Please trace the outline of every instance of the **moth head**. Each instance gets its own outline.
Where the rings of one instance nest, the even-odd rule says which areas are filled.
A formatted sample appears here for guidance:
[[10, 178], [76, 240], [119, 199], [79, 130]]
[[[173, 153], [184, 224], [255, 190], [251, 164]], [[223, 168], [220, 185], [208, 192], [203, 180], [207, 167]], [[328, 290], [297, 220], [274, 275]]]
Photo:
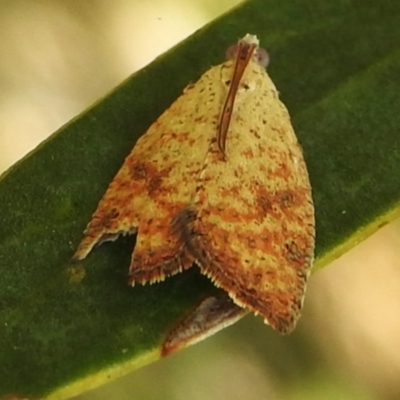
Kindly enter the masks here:
[[253, 55], [253, 60], [258, 64], [264, 68], [268, 67], [269, 61], [269, 54], [265, 49], [258, 47], [259, 43], [258, 39], [255, 35], [247, 34], [242, 38], [238, 42], [238, 43], [229, 47], [226, 52], [226, 60], [232, 60], [236, 59], [239, 43], [243, 42], [249, 45], [256, 45]]

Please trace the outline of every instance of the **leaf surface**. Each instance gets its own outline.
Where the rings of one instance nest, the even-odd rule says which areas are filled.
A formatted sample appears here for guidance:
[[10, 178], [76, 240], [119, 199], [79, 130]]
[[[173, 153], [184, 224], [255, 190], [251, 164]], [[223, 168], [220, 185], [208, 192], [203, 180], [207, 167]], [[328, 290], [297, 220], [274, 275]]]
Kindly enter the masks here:
[[400, 199], [400, 112], [400, 52], [398, 48], [400, 3], [383, 0], [320, 2], [251, 0], [213, 22], [133, 76], [94, 106], [66, 125], [3, 175], [0, 181], [0, 377], [0, 396], [12, 394], [34, 398], [61, 399], [83, 391], [159, 357], [161, 343], [173, 326], [201, 300], [216, 291], [213, 285], [194, 268], [156, 285], [131, 288], [125, 283], [134, 237], [100, 245], [83, 263], [71, 264], [70, 259], [100, 198], [137, 139], [178, 96], [189, 82], [193, 82], [208, 68], [221, 62], [226, 48], [247, 32], [256, 34], [271, 56], [269, 72], [289, 110], [308, 165], [316, 208], [317, 234], [317, 254], [316, 269], [324, 265], [398, 215]]

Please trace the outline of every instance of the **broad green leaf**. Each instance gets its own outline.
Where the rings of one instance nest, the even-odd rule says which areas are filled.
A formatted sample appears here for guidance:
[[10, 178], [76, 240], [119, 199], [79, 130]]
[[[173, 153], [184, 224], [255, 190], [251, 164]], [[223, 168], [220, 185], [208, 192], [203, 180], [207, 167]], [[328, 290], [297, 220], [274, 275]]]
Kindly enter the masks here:
[[390, 220], [399, 212], [400, 181], [397, 177], [400, 166], [400, 98], [398, 94], [400, 82], [400, 3], [383, 0], [294, 1], [250, 0], [206, 27], [129, 79], [95, 106], [73, 120], [2, 176], [0, 183], [0, 378], [0, 396], [12, 393], [33, 398], [61, 399], [85, 390], [157, 358], [163, 338], [179, 319], [190, 311], [198, 301], [214, 291], [213, 285], [194, 268], [157, 285], [129, 288], [125, 282], [134, 238], [126, 238], [100, 246], [83, 263], [72, 265], [70, 259], [101, 196], [138, 138], [181, 92], [185, 85], [196, 80], [207, 68], [222, 61], [227, 47], [248, 32], [258, 36], [271, 55], [269, 72], [290, 112], [308, 164], [315, 200], [317, 224], [317, 268], [323, 266]]

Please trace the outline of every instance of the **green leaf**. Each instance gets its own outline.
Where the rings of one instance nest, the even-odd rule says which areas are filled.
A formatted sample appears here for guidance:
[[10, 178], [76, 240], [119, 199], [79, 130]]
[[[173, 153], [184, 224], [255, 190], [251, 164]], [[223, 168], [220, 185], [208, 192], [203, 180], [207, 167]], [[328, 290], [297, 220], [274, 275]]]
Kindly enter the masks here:
[[247, 32], [257, 34], [272, 56], [269, 72], [289, 109], [308, 164], [316, 207], [317, 229], [317, 268], [323, 266], [390, 220], [399, 212], [400, 181], [397, 177], [400, 166], [400, 98], [398, 91], [400, 80], [400, 52], [398, 48], [400, 3], [386, 0], [338, 1], [251, 0], [209, 25], [129, 79], [95, 106], [65, 126], [5, 174], [0, 181], [0, 339], [0, 396], [12, 393], [35, 398], [65, 398], [133, 369], [158, 357], [163, 338], [178, 320], [215, 289], [195, 268], [156, 285], [131, 288], [125, 282], [134, 238], [126, 238], [100, 246], [82, 264], [72, 265], [70, 259], [100, 198], [137, 139], [172, 102], [189, 82], [194, 81], [211, 66], [221, 62], [226, 48]]

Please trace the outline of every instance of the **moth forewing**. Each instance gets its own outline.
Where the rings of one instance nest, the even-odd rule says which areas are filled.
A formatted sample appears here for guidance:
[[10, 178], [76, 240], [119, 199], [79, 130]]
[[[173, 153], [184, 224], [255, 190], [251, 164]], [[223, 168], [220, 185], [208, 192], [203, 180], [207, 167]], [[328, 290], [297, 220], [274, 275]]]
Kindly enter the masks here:
[[181, 96], [167, 109], [138, 141], [107, 190], [85, 231], [84, 236], [74, 256], [75, 259], [84, 259], [95, 245], [108, 240], [115, 240], [119, 235], [138, 233], [130, 267], [130, 283], [151, 283], [188, 268], [196, 261], [201, 271], [227, 292], [236, 304], [261, 315], [274, 328], [285, 334], [292, 330], [300, 314], [306, 283], [313, 257], [315, 226], [310, 184], [302, 153], [291, 125], [288, 112], [279, 99], [277, 90], [263, 67], [268, 57], [258, 46], [257, 37], [247, 34], [233, 49], [235, 59], [211, 68], [194, 84], [189, 85]]

